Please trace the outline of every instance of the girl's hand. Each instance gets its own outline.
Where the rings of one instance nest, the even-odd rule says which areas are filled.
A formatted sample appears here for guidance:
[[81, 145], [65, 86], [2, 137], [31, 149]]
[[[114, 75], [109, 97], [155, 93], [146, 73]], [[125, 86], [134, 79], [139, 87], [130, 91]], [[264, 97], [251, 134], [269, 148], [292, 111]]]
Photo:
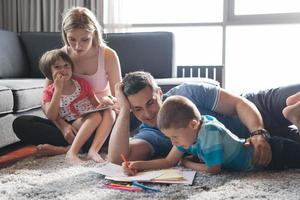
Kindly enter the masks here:
[[122, 164], [123, 169], [125, 174], [127, 174], [129, 176], [133, 176], [137, 174], [139, 170], [138, 171], [140, 163], [139, 161], [130, 161], [132, 162], [127, 162], [127, 165], [124, 161]]
[[75, 138], [75, 134], [76, 136], [77, 130], [70, 124], [67, 123], [65, 124], [61, 127], [63, 135], [66, 141], [70, 144], [72, 144], [72, 143]]
[[53, 85], [54, 83], [54, 88], [59, 91], [62, 91], [63, 87], [64, 80], [64, 76], [62, 74], [58, 73], [57, 74], [53, 74], [54, 81]]

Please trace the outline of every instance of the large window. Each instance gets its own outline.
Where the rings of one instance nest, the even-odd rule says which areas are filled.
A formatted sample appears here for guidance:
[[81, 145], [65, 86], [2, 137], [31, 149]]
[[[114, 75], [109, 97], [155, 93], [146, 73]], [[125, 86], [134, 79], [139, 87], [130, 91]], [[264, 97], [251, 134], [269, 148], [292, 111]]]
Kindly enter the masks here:
[[299, 53], [300, 51], [300, 25], [275, 25], [263, 26], [260, 25], [256, 26], [231, 26], [227, 28], [226, 71], [225, 77], [226, 83], [226, 87], [238, 93], [244, 92], [246, 90], [254, 90], [300, 82], [299, 74], [297, 72], [300, 65]]
[[289, 13], [300, 12], [300, 7], [299, 0], [235, 0], [235, 8], [234, 10], [236, 15], [245, 15], [266, 14], [272, 14], [285, 13]]
[[[112, 0], [105, 0], [106, 10], [111, 9], [108, 7], [112, 6], [118, 10], [118, 16], [122, 15], [122, 21], [128, 24], [155, 24], [178, 23], [188, 23], [211, 22], [221, 22], [223, 19], [223, 0], [184, 0], [186, 1], [178, 0]], [[111, 13], [105, 13], [105, 21], [107, 24]]]
[[175, 66], [173, 75], [176, 76], [176, 66], [181, 65], [225, 65], [225, 88], [238, 93], [248, 90], [254, 90], [299, 82], [296, 71], [300, 63], [300, 59], [298, 55], [300, 48], [300, 7], [299, 0], [175, 0], [104, 0], [107, 13], [104, 13], [104, 26], [106, 31], [111, 32], [154, 31], [172, 31], [175, 36]]

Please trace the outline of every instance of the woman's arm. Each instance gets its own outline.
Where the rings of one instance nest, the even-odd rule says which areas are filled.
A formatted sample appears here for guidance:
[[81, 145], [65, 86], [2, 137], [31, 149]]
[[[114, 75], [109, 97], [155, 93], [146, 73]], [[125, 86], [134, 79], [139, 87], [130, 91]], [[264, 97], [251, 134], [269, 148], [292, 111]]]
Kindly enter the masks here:
[[112, 49], [108, 47], [106, 48], [105, 49], [105, 69], [108, 75], [108, 80], [109, 82], [112, 95], [115, 96], [115, 84], [121, 82], [122, 78], [121, 77], [121, 71], [119, 59], [117, 53]]
[[91, 103], [94, 107], [97, 107], [100, 103], [98, 99], [95, 95], [91, 96], [90, 95], [89, 99]]

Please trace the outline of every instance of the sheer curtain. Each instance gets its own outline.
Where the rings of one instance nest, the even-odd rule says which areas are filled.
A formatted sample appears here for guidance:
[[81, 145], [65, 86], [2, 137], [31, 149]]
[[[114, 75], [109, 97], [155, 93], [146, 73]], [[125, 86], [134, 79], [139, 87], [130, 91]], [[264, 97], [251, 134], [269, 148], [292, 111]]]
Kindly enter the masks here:
[[18, 32], [31, 31], [52, 32], [56, 32], [60, 31], [61, 26], [62, 16], [64, 10], [77, 6], [83, 6], [89, 8], [96, 16], [102, 26], [103, 24], [103, 0], [0, 0], [0, 29], [8, 30]]
[[125, 0], [104, 0], [104, 11], [103, 23], [104, 31], [109, 33], [118, 32], [124, 32], [129, 26], [130, 28], [130, 24], [126, 23], [125, 15], [124, 11], [124, 7], [126, 3]]

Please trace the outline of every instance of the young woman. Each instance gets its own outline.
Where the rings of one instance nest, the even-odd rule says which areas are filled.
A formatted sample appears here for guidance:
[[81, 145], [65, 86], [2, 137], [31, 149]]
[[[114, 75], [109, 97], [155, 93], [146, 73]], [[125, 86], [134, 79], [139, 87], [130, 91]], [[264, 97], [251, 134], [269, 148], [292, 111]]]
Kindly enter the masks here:
[[[62, 35], [65, 45], [62, 49], [70, 56], [74, 64], [74, 76], [84, 79], [90, 83], [99, 101], [111, 101], [110, 96], [115, 94], [114, 88], [115, 84], [121, 81], [121, 73], [119, 60], [115, 51], [104, 44], [102, 36], [101, 28], [94, 14], [86, 8], [82, 7], [76, 7], [67, 11], [64, 16], [62, 24]], [[13, 122], [13, 128], [16, 134], [23, 142], [36, 145], [38, 150], [38, 154], [43, 155], [56, 155], [66, 153], [70, 144], [72, 144], [76, 134], [76, 129], [59, 117], [56, 121], [51, 121], [35, 116], [20, 116]], [[95, 137], [92, 143], [87, 142], [83, 147], [83, 151], [89, 149], [87, 157], [97, 162], [101, 162], [103, 160], [98, 153], [100, 149], [103, 145], [110, 132], [116, 116], [112, 110], [109, 112], [104, 112], [102, 122], [92, 137]], [[46, 78], [46, 87], [52, 82]]]

